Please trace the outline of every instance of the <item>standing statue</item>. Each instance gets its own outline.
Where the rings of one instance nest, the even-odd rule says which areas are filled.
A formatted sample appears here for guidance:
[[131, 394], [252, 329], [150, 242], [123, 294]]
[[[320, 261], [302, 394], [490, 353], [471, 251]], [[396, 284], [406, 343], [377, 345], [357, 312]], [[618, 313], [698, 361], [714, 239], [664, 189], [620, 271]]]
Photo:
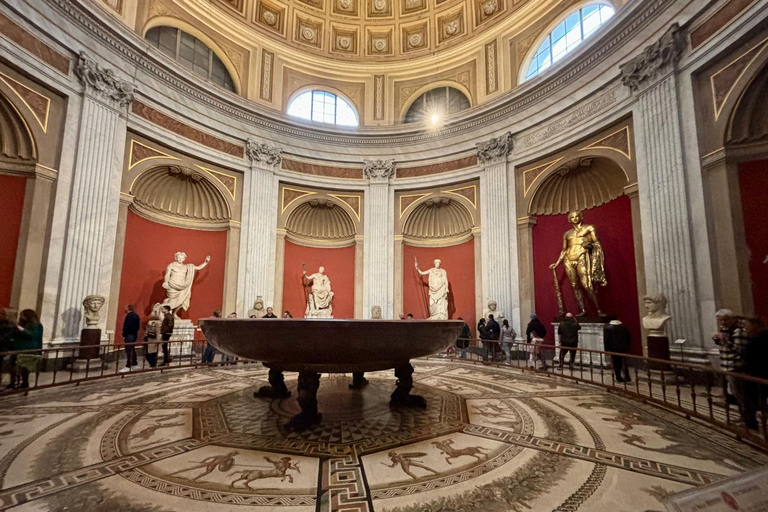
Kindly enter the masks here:
[[449, 284], [446, 271], [440, 267], [441, 263], [441, 259], [434, 259], [434, 267], [426, 271], [420, 271], [417, 260], [415, 263], [415, 267], [420, 276], [428, 275], [429, 293], [429, 320], [448, 320], [448, 298]]
[[320, 266], [318, 272], [308, 276], [305, 268], [303, 271], [303, 277], [306, 284], [311, 283], [311, 290], [307, 298], [307, 306], [305, 312], [305, 318], [332, 318], [332, 301], [334, 293], [331, 289], [331, 284], [329, 278], [325, 274], [325, 268]]
[[85, 310], [86, 329], [97, 329], [100, 317], [100, 310], [105, 302], [105, 297], [98, 295], [88, 295], [83, 301], [83, 306]]
[[[583, 216], [580, 211], [573, 211], [568, 214], [568, 220], [573, 227], [563, 235], [563, 248], [557, 261], [550, 266], [554, 274], [556, 267], [564, 261], [565, 270], [575, 294], [580, 310], [578, 316], [585, 316], [586, 310], [582, 290], [586, 293], [595, 306], [599, 316], [603, 314], [599, 306], [597, 296], [597, 285], [605, 286], [607, 282], [604, 267], [604, 256], [601, 245], [597, 237], [594, 226], [582, 224]], [[556, 288], [561, 314], [564, 314], [559, 286], [556, 280]]]
[[257, 296], [257, 297], [253, 305], [253, 309], [248, 311], [248, 318], [263, 318], [267, 313], [264, 307], [264, 302], [262, 296]]
[[667, 337], [666, 326], [667, 322], [672, 318], [666, 311], [667, 303], [667, 297], [662, 293], [652, 296], [645, 296], [643, 299], [644, 305], [648, 313], [642, 320], [643, 327], [649, 331], [649, 336], [663, 337]]
[[186, 256], [185, 252], [176, 252], [174, 256], [175, 261], [171, 263], [167, 266], [162, 287], [167, 290], [167, 296], [162, 305], [168, 305], [173, 312], [174, 316], [178, 317], [179, 310], [188, 310], [190, 305], [191, 291], [192, 285], [196, 271], [201, 270], [206, 267], [210, 260], [210, 256], [206, 256], [204, 263], [198, 266], [191, 264], [185, 264]]

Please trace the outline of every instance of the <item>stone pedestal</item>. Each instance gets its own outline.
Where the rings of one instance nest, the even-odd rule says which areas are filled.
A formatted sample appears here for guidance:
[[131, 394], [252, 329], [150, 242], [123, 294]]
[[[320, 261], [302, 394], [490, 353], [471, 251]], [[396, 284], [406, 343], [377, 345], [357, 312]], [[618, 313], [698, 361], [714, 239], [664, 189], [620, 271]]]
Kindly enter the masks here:
[[[579, 344], [577, 348], [582, 349], [604, 351], [604, 328], [606, 324], [603, 322], [579, 322], [582, 328], [579, 332]], [[601, 366], [609, 366], [608, 357], [596, 354], [579, 352], [577, 351], [576, 358], [576, 362], [586, 365]], [[553, 325], [555, 336], [555, 343], [556, 347], [554, 360], [558, 362], [560, 353], [560, 336], [558, 333], [559, 322], [554, 322]]]
[[173, 333], [171, 336], [170, 341], [174, 343], [169, 346], [171, 357], [189, 355], [192, 353], [192, 348], [196, 326], [188, 319], [175, 319]]
[[101, 329], [86, 328], [81, 330], [78, 354], [77, 358], [73, 364], [75, 371], [83, 371], [87, 368], [92, 369], [101, 367], [103, 363], [100, 356], [101, 333]]

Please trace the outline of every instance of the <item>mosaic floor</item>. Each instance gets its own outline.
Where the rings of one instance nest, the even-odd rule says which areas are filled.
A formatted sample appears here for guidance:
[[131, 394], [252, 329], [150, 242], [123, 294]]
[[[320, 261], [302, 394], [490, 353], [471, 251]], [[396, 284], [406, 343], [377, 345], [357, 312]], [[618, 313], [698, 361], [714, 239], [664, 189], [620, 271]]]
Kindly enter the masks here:
[[[716, 432], [661, 410], [617, 397], [587, 386], [510, 370], [437, 361], [416, 362], [415, 391], [428, 399], [427, 410], [392, 411], [387, 403], [395, 382], [390, 371], [369, 374], [370, 385], [360, 392], [347, 389], [351, 376], [323, 376], [318, 397], [324, 423], [306, 432], [285, 434], [281, 428], [299, 409], [294, 398], [272, 401], [253, 398], [253, 391], [266, 383], [266, 369], [253, 365], [137, 375], [35, 392], [28, 397], [14, 396], [0, 400], [0, 511], [153, 511], [389, 511], [393, 512], [506, 511], [662, 511], [662, 497], [767, 464], [768, 457]], [[287, 374], [288, 387], [295, 391], [297, 374]]]

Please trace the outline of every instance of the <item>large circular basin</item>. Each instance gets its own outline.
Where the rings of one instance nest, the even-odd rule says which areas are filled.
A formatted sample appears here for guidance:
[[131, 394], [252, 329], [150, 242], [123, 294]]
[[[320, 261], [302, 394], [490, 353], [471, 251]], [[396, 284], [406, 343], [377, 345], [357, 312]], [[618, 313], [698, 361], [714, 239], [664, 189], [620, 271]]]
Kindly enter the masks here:
[[457, 340], [463, 325], [463, 321], [396, 320], [291, 319], [202, 319], [199, 324], [208, 341], [219, 350], [226, 354], [263, 362], [285, 371], [308, 371], [320, 373], [343, 373], [372, 371], [388, 369], [407, 363], [410, 359], [432, 355], [445, 349]]

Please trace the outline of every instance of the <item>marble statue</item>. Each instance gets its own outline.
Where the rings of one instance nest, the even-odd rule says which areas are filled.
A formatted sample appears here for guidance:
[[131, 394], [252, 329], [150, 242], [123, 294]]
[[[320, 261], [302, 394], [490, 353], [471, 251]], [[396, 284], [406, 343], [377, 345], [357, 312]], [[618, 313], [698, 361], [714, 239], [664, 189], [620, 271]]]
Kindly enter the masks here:
[[495, 320], [500, 323], [506, 317], [502, 311], [498, 310], [498, 306], [496, 301], [490, 300], [487, 305], [487, 307], [483, 312], [483, 317], [488, 320], [489, 315], [493, 315]]
[[382, 310], [381, 306], [375, 305], [371, 307], [371, 319], [382, 319]]
[[188, 310], [190, 305], [191, 291], [194, 278], [195, 272], [201, 270], [206, 267], [210, 260], [210, 256], [206, 256], [205, 261], [201, 265], [185, 264], [186, 256], [185, 252], [176, 252], [174, 256], [174, 261], [167, 266], [162, 287], [167, 290], [167, 296], [163, 303], [171, 308], [173, 314], [177, 317], [180, 310]]
[[305, 268], [303, 271], [303, 275], [306, 282], [311, 284], [311, 289], [307, 299], [307, 305], [305, 313], [305, 318], [332, 318], [332, 301], [334, 293], [331, 289], [331, 284], [327, 275], [325, 275], [325, 269], [321, 266], [316, 274], [307, 275]]
[[666, 325], [672, 317], [666, 312], [667, 302], [667, 297], [662, 293], [652, 296], [645, 296], [643, 299], [644, 305], [649, 314], [642, 318], [643, 327], [649, 331], [649, 336], [667, 337]]
[[248, 318], [262, 318], [266, 315], [266, 311], [264, 306], [264, 302], [262, 296], [257, 296], [257, 297], [253, 305], [253, 309], [248, 311]]
[[420, 276], [428, 275], [429, 293], [429, 311], [430, 315], [428, 319], [433, 320], [448, 320], [448, 299], [449, 283], [445, 269], [440, 268], [441, 264], [441, 259], [434, 259], [434, 267], [426, 271], [420, 271], [417, 260], [415, 263], [415, 267]]
[[106, 301], [105, 297], [98, 295], [88, 295], [82, 302], [85, 311], [86, 329], [97, 329], [100, 317], [100, 310]]
[[[579, 211], [573, 211], [568, 214], [568, 220], [573, 227], [563, 235], [563, 248], [556, 262], [549, 266], [554, 273], [560, 262], [564, 263], [566, 274], [575, 294], [580, 310], [578, 316], [585, 316], [586, 310], [582, 290], [586, 293], [595, 306], [599, 315], [602, 315], [597, 296], [597, 286], [605, 286], [607, 282], [604, 267], [604, 256], [601, 245], [597, 237], [594, 226], [582, 224], [583, 214]], [[556, 279], [556, 289], [559, 305], [562, 306], [562, 298], [559, 286]], [[565, 309], [561, 307], [561, 312]]]

